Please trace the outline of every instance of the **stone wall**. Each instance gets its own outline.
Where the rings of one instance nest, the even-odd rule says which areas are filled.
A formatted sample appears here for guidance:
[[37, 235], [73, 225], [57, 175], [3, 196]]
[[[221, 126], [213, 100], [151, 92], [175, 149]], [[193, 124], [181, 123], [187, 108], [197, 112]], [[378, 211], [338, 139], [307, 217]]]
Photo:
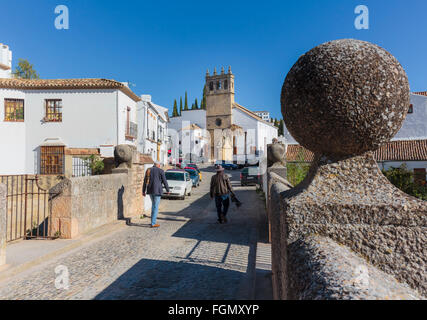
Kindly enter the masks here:
[[395, 278], [375, 268], [365, 260], [344, 246], [340, 245], [328, 238], [317, 236], [308, 236], [292, 243], [289, 247], [289, 253], [288, 257], [289, 263], [289, 284], [288, 299], [307, 300], [417, 300], [424, 298], [406, 284], [398, 282]]
[[80, 177], [65, 179], [50, 190], [52, 198], [52, 235], [60, 236], [62, 238], [74, 238], [93, 229], [116, 220], [129, 218], [143, 214], [144, 201], [142, 195], [142, 187], [144, 171], [144, 165], [135, 164], [132, 169], [126, 170], [122, 173], [94, 176]]
[[7, 215], [6, 204], [6, 200], [7, 190], [5, 185], [4, 184], [0, 184], [0, 267], [5, 264], [6, 264], [6, 223]]
[[[392, 138], [403, 124], [410, 103], [408, 78], [402, 66], [393, 56], [381, 47], [360, 40], [342, 39], [319, 45], [300, 57], [288, 74], [282, 87], [281, 106], [287, 129], [303, 147], [314, 153], [314, 159], [306, 178], [298, 185], [290, 189], [286, 184], [276, 179], [271, 189], [270, 211], [272, 246], [272, 267], [274, 275], [274, 296], [279, 299], [326, 299], [417, 298], [417, 294], [395, 286], [397, 280], [423, 295], [427, 296], [427, 202], [412, 197], [393, 186], [381, 172], [372, 154]], [[354, 279], [348, 276], [356, 268], [362, 268], [370, 279], [383, 279], [372, 282], [367, 294], [355, 293], [353, 287], [345, 287]]]
[[[271, 227], [272, 269], [273, 293], [275, 299], [424, 299], [425, 286], [425, 256], [423, 247], [425, 234], [421, 228], [412, 228], [396, 225], [376, 226], [371, 223], [366, 224], [349, 220], [348, 223], [335, 221], [325, 222], [325, 216], [310, 217], [303, 211], [292, 213], [284, 211], [286, 197], [295, 192], [285, 180], [273, 173], [270, 178], [269, 220]], [[361, 272], [366, 272], [369, 280], [368, 285], [362, 286], [356, 281]]]

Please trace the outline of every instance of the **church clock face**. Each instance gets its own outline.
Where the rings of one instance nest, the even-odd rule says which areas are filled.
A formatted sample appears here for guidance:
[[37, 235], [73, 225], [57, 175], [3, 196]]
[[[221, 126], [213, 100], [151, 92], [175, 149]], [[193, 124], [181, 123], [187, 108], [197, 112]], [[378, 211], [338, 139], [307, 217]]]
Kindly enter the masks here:
[[217, 118], [215, 122], [215, 123], [217, 126], [221, 126], [222, 122], [223, 121], [219, 118]]

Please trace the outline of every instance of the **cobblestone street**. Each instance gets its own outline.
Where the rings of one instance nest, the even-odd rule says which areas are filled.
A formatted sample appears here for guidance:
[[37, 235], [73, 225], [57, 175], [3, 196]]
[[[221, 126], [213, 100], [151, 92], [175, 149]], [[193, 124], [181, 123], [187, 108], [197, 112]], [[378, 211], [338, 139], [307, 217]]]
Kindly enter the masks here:
[[[253, 299], [255, 295], [255, 261], [260, 222], [265, 214], [264, 204], [253, 187], [241, 187], [239, 181], [239, 171], [234, 171], [232, 181], [238, 197], [244, 204], [239, 210], [231, 203], [228, 224], [217, 224], [214, 201], [210, 200], [208, 192], [212, 170], [204, 169], [202, 182], [200, 187], [193, 189], [192, 195], [184, 200], [162, 200], [158, 222], [162, 227], [151, 230], [149, 218], [135, 220], [129, 225], [100, 239], [95, 240], [15, 276], [0, 283], [0, 299]], [[69, 290], [55, 288], [55, 268], [60, 265], [67, 267], [69, 271]]]

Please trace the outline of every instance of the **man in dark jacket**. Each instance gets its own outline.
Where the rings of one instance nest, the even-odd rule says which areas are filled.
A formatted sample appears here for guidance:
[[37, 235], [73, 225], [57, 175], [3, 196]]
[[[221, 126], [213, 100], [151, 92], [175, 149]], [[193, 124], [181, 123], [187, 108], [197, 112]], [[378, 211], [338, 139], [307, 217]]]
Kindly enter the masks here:
[[212, 200], [215, 196], [215, 202], [217, 210], [218, 218], [218, 223], [227, 223], [227, 219], [226, 217], [230, 203], [230, 193], [234, 194], [231, 184], [228, 177], [224, 172], [224, 168], [220, 165], [216, 169], [216, 174], [211, 178], [210, 189], [210, 196]]
[[144, 197], [149, 194], [152, 202], [151, 219], [151, 227], [156, 228], [160, 226], [159, 224], [156, 224], [156, 221], [161, 197], [163, 193], [163, 185], [168, 192], [170, 192], [168, 184], [165, 175], [164, 171], [160, 167], [160, 162], [155, 162], [154, 166], [148, 169], [144, 178], [143, 188], [142, 192]]

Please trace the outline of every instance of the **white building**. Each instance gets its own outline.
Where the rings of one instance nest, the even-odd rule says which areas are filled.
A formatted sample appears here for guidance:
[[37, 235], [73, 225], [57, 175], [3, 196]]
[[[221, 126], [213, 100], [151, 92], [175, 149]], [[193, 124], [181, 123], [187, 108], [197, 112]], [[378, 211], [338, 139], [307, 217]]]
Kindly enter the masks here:
[[[177, 117], [171, 118], [170, 128], [177, 131], [192, 124], [205, 131], [206, 140], [203, 143], [210, 147], [204, 154], [205, 160], [223, 160], [236, 162], [240, 164], [249, 163], [256, 163], [266, 155], [266, 145], [272, 143], [273, 139], [278, 137], [278, 128], [268, 121], [266, 121], [253, 112], [235, 102], [234, 97], [235, 93], [234, 80], [234, 76], [230, 67], [227, 74], [222, 67], [221, 73], [217, 74], [215, 69], [213, 76], [206, 72], [206, 110], [193, 110], [183, 111], [181, 116]], [[185, 151], [185, 148], [181, 148], [183, 158], [188, 158]], [[194, 151], [192, 146], [191, 153], [198, 154], [198, 150]], [[191, 142], [190, 146], [195, 145]]]
[[406, 117], [401, 128], [392, 140], [420, 140], [427, 139], [427, 92], [420, 92], [416, 93], [410, 93], [410, 106]]
[[11, 78], [12, 76], [12, 53], [8, 46], [1, 43], [0, 44], [0, 78]]
[[136, 145], [137, 132], [136, 117], [136, 106], [140, 98], [133, 93], [125, 84], [112, 80], [98, 79], [39, 80], [7, 79], [1, 78], [0, 83], [0, 146], [3, 151], [0, 161], [0, 174], [63, 174], [66, 166], [64, 154], [69, 154], [74, 149], [99, 149], [102, 156], [109, 157], [113, 156], [114, 145], [123, 144]]
[[180, 162], [179, 160], [183, 158], [188, 161], [201, 162], [207, 161], [207, 156], [209, 152], [209, 134], [206, 129], [206, 111], [201, 109], [196, 110], [182, 110], [182, 116], [170, 118], [168, 134], [170, 138], [170, 143], [171, 157], [170, 162], [174, 164]]
[[263, 120], [269, 122], [270, 122], [270, 113], [267, 111], [253, 111], [255, 114]]
[[137, 147], [139, 152], [145, 154], [150, 154], [153, 160], [158, 161], [165, 165], [168, 159], [168, 124], [169, 120], [168, 113], [168, 109], [153, 103], [150, 95], [142, 95], [137, 107], [137, 117], [138, 127], [141, 129], [138, 136], [138, 145]]

